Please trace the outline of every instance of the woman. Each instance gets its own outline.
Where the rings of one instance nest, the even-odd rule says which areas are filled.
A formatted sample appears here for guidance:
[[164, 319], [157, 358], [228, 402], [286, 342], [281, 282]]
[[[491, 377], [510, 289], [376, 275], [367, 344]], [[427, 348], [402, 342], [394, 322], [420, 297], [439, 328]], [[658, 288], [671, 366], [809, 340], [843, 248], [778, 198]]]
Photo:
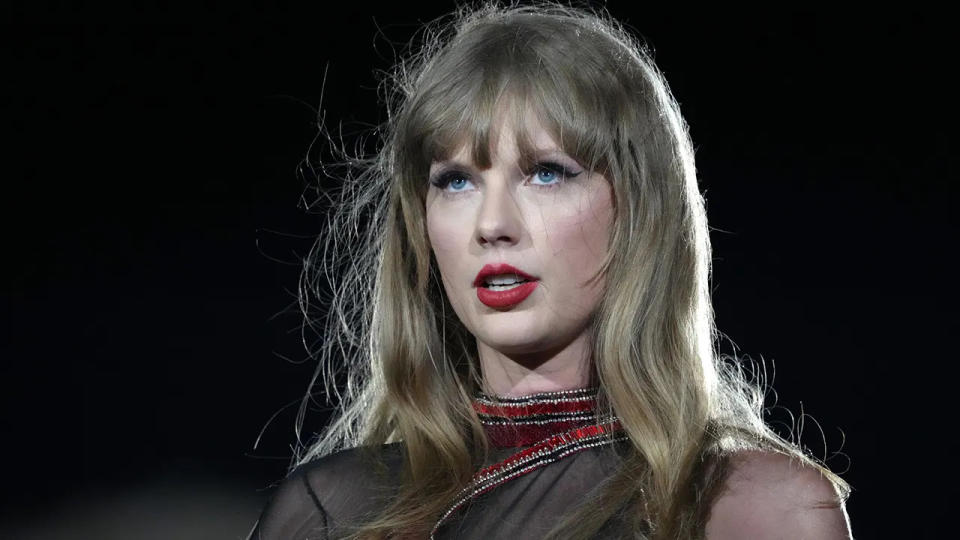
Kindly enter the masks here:
[[251, 534], [255, 539], [322, 538], [849, 538], [844, 482], [763, 425], [761, 394], [736, 367], [717, 358], [709, 285], [710, 243], [703, 201], [697, 187], [691, 142], [676, 103], [647, 53], [615, 23], [586, 12], [551, 6], [488, 8], [459, 13], [454, 23], [426, 36], [427, 46], [395, 71], [396, 92], [379, 157], [346, 182], [328, 233], [305, 271], [304, 299], [322, 276], [340, 273], [324, 333], [320, 375], [332, 393], [339, 373], [347, 372], [337, 420], [298, 459]]

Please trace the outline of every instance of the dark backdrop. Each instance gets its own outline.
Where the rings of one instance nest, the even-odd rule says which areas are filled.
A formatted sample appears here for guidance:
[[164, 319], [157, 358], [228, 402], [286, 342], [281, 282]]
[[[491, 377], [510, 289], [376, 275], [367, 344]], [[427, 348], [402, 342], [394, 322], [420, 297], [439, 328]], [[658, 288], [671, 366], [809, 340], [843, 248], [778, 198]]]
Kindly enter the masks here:
[[[374, 71], [390, 68], [394, 53], [419, 25], [451, 8], [445, 1], [391, 9], [357, 2], [327, 10], [243, 13], [205, 9], [8, 13], [2, 39], [3, 188], [2, 435], [5, 468], [2, 527], [22, 537], [242, 537], [289, 462], [296, 405], [314, 368], [298, 340], [296, 310], [290, 310], [301, 258], [321, 220], [297, 209], [304, 182], [294, 173], [314, 137], [317, 108], [348, 134], [383, 120]], [[715, 247], [714, 294], [718, 325], [744, 353], [775, 366], [779, 404], [807, 418], [802, 440], [818, 455], [841, 453], [828, 460], [855, 488], [848, 507], [858, 537], [933, 534], [953, 491], [944, 473], [954, 452], [941, 435], [954, 386], [952, 336], [957, 324], [954, 276], [956, 180], [948, 132], [955, 130], [948, 76], [955, 64], [942, 14], [894, 11], [868, 13], [653, 10], [613, 1], [608, 9], [647, 39], [690, 124]], [[308, 416], [308, 431], [322, 424], [324, 412]]]

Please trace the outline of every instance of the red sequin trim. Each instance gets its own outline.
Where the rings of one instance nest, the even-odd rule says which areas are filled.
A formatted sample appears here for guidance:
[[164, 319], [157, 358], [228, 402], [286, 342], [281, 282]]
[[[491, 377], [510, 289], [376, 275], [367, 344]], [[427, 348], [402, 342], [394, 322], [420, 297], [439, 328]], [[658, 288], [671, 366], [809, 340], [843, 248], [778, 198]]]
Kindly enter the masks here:
[[599, 435], [620, 429], [619, 421], [604, 425], [593, 425], [577, 428], [564, 433], [552, 436], [548, 439], [528, 448], [516, 453], [502, 461], [479, 471], [474, 477], [484, 477], [511, 466], [527, 457], [540, 453], [552, 451], [563, 446], [571, 444], [585, 438]]
[[484, 425], [485, 432], [489, 440], [494, 446], [503, 447], [508, 447], [512, 446], [519, 447], [531, 445], [560, 431], [569, 430], [582, 425], [584, 421], [562, 421], [541, 425]]
[[565, 457], [592, 447], [610, 444], [619, 440], [626, 440], [626, 436], [615, 436], [614, 432], [619, 431], [621, 427], [618, 419], [608, 423], [579, 427], [550, 437], [528, 448], [514, 454], [502, 461], [482, 469], [476, 473], [468, 486], [462, 490], [456, 501], [441, 517], [430, 532], [431, 539], [446, 519], [470, 500], [491, 490], [510, 480], [517, 478]]
[[540, 393], [516, 398], [508, 398], [481, 394], [474, 398], [472, 407], [480, 419], [490, 443], [498, 447], [525, 447], [554, 435], [591, 424], [596, 422], [595, 411], [597, 404], [597, 388], [583, 388], [572, 390]]
[[523, 404], [519, 403], [515, 404], [507, 403], [496, 405], [474, 402], [473, 407], [477, 413], [483, 415], [514, 419], [527, 416], [544, 415], [563, 413], [585, 412], [594, 411], [597, 402], [593, 399], [588, 400], [553, 403]]

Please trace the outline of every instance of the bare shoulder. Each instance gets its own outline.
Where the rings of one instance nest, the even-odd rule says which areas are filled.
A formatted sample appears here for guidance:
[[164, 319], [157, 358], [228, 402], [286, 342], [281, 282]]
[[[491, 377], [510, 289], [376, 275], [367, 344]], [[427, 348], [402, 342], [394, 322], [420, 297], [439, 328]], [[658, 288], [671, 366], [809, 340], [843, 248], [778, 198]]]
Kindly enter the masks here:
[[772, 452], [747, 451], [734, 454], [730, 459], [730, 471], [722, 490], [712, 505], [706, 528], [706, 539], [719, 540], [746, 538], [765, 539], [785, 538], [838, 540], [851, 538], [849, 520], [841, 497], [834, 483], [818, 469], [789, 456]]

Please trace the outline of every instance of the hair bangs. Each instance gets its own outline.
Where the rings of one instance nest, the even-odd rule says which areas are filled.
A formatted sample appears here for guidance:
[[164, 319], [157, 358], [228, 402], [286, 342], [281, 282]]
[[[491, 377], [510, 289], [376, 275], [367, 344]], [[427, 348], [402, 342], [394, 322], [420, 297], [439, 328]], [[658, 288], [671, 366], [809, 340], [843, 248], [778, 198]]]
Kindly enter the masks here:
[[582, 110], [586, 105], [575, 102], [575, 95], [559, 84], [549, 84], [558, 80], [536, 81], [524, 76], [510, 78], [498, 84], [481, 84], [479, 89], [472, 89], [457, 97], [455, 87], [444, 93], [451, 104], [449, 108], [433, 108], [429, 111], [422, 110], [421, 114], [433, 113], [433, 117], [425, 117], [414, 120], [417, 124], [431, 126], [413, 146], [408, 157], [417, 159], [416, 170], [428, 169], [432, 162], [448, 160], [465, 150], [467, 159], [480, 169], [490, 168], [499, 137], [506, 134], [502, 129], [510, 129], [522, 163], [534, 163], [544, 151], [535, 144], [535, 127], [543, 128], [555, 142], [560, 150], [591, 170], [605, 168], [605, 149], [609, 148], [611, 137], [600, 125], [601, 121], [597, 115], [570, 114]]
[[615, 135], [611, 132], [623, 89], [610, 86], [617, 81], [609, 72], [614, 66], [599, 65], [594, 61], [597, 51], [585, 51], [570, 47], [569, 41], [549, 32], [526, 31], [520, 26], [544, 23], [529, 18], [507, 26], [493, 25], [470, 36], [472, 43], [453, 49], [426, 68], [419, 78], [427, 83], [412, 100], [406, 133], [414, 136], [408, 139], [406, 157], [415, 161], [413, 170], [427, 170], [432, 162], [446, 160], [465, 149], [471, 162], [481, 168], [489, 168], [500, 127], [510, 127], [523, 161], [535, 160], [539, 149], [533, 144], [532, 127], [537, 123], [548, 132], [562, 151], [591, 170], [604, 169]]

